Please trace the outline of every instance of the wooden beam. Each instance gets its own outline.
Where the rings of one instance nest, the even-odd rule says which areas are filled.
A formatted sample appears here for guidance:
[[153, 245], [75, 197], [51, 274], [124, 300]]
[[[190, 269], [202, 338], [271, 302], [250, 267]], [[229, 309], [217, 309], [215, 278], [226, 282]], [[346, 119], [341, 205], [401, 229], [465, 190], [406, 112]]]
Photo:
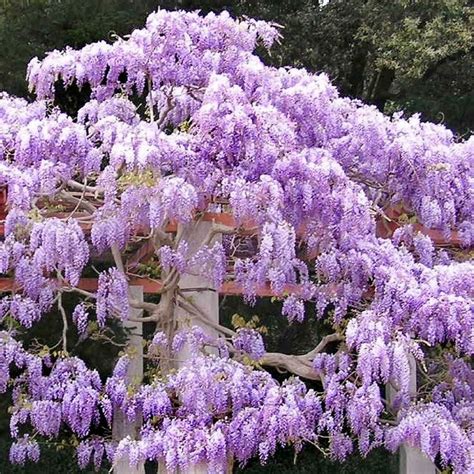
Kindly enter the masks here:
[[[129, 279], [129, 284], [135, 286], [142, 286], [144, 294], [154, 294], [159, 293], [163, 286], [161, 281], [148, 278], [133, 277]], [[217, 292], [222, 295], [242, 295], [243, 291], [242, 287], [234, 281], [228, 281], [223, 284], [221, 288], [217, 290], [212, 290]], [[0, 278], [0, 292], [21, 291], [21, 288], [15, 284], [14, 278]], [[96, 291], [98, 287], [98, 278], [82, 278], [79, 283], [78, 288], [84, 290], [92, 292]], [[268, 283], [267, 285], [262, 286], [256, 291], [256, 295], [262, 297], [271, 297], [275, 295]], [[285, 293], [298, 293], [298, 285], [288, 285], [284, 290]]]

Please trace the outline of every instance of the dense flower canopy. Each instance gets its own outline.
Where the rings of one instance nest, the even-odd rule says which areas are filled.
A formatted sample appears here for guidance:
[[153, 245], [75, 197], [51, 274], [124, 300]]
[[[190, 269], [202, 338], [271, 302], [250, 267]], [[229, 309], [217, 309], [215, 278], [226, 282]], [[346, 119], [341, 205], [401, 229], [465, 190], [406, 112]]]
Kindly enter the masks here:
[[[5, 223], [5, 238], [0, 248], [0, 269], [15, 278], [15, 289], [1, 300], [0, 389], [13, 391], [11, 461], [20, 463], [40, 457], [35, 436], [55, 437], [66, 431], [76, 436], [79, 465], [126, 457], [133, 463], [162, 460], [171, 471], [204, 461], [216, 472], [224, 471], [231, 457], [242, 464], [255, 455], [265, 462], [279, 445], [292, 445], [298, 450], [306, 442], [319, 444], [340, 461], [357, 448], [364, 454], [381, 445], [395, 451], [403, 443], [413, 444], [439, 463], [461, 473], [474, 471], [474, 374], [469, 360], [474, 351], [474, 266], [465, 253], [438, 248], [427, 234], [429, 229], [439, 231], [447, 241], [455, 236], [468, 250], [474, 241], [474, 138], [460, 142], [444, 126], [421, 122], [420, 117], [384, 116], [373, 107], [340, 96], [324, 74], [267, 66], [253, 53], [258, 43], [269, 49], [280, 33], [274, 25], [254, 20], [236, 21], [228, 15], [157, 11], [148, 17], [146, 27], [110, 44], [102, 41], [77, 50], [51, 51], [44, 60], [32, 59], [27, 78], [38, 99], [31, 103], [4, 95], [0, 99], [0, 184], [7, 189], [9, 210]], [[260, 334], [245, 327], [236, 332], [214, 327], [223, 337], [212, 337], [200, 328], [187, 328], [174, 335], [167, 330], [179, 292], [180, 276], [190, 271], [206, 274], [218, 288], [229, 277], [227, 244], [206, 239], [197, 251], [188, 244], [197, 220], [210, 213], [232, 215], [235, 227], [213, 229], [231, 236], [251, 227], [259, 237], [255, 255], [233, 259], [231, 275], [251, 303], [266, 283], [283, 302], [283, 315], [296, 324], [305, 317], [305, 305], [311, 304], [333, 331], [310, 353], [294, 356], [266, 352]], [[151, 241], [164, 284], [159, 304], [144, 304], [145, 321], [156, 323], [156, 333], [148, 349], [150, 361], [159, 368], [162, 360], [188, 345], [192, 355], [178, 370], [167, 375], [162, 367], [137, 385], [126, 379], [129, 354], [120, 358], [113, 374], [105, 380], [67, 349], [67, 323], [63, 335], [63, 352], [59, 357], [22, 346], [15, 334], [20, 326], [30, 328], [57, 305], [65, 321], [69, 318], [62, 305], [63, 293], [77, 293], [82, 299], [70, 316], [82, 337], [87, 338], [87, 322], [95, 317], [99, 327], [127, 319], [132, 307], [141, 307], [128, 293], [130, 251], [145, 240]], [[90, 88], [90, 100], [71, 118], [53, 102], [57, 82]], [[118, 413], [130, 420], [143, 420], [139, 438], [110, 439], [110, 427]], [[310, 390], [296, 377], [280, 384], [262, 368], [273, 365], [321, 384], [321, 392]], [[80, 288], [80, 278], [93, 262], [114, 262], [100, 273], [95, 294]], [[381, 237], [377, 230], [395, 208], [407, 217], [391, 239]], [[430, 381], [416, 393], [409, 381], [414, 365]]]

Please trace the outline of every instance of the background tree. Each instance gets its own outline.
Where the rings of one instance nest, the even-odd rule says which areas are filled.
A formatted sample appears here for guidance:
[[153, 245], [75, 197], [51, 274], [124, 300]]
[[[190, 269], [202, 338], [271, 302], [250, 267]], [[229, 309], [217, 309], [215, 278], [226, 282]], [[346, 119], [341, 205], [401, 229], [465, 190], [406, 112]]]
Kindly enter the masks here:
[[113, 33], [123, 35], [142, 24], [147, 14], [159, 5], [165, 8], [199, 9], [217, 12], [227, 8], [234, 16], [246, 15], [278, 22], [285, 27], [283, 32], [285, 39], [268, 60], [274, 64], [303, 66], [310, 70], [327, 72], [343, 94], [360, 98], [390, 112], [403, 109], [409, 113], [420, 112], [425, 119], [445, 123], [460, 134], [469, 134], [474, 127], [472, 70], [473, 62], [473, 4], [467, 0], [413, 1], [399, 0], [391, 2], [349, 0], [324, 2], [322, 7], [317, 0], [297, 0], [290, 2], [249, 2], [242, 0], [219, 1], [169, 0], [154, 2], [147, 0], [87, 0], [83, 2], [43, 0], [18, 1], [3, 2], [0, 6], [0, 39], [4, 47], [0, 55], [0, 85], [2, 89], [23, 97], [27, 93], [24, 81], [25, 65], [31, 57], [64, 46], [80, 47], [90, 42], [109, 37]]
[[253, 15], [271, 18], [285, 26], [286, 38], [277, 61], [303, 66], [311, 70], [327, 72], [343, 93], [352, 97], [358, 97], [388, 112], [401, 109], [410, 112], [422, 112], [425, 118], [437, 121], [442, 121], [464, 133], [472, 129], [473, 119], [472, 75], [467, 72], [472, 67], [473, 53], [473, 4], [467, 0], [455, 1], [416, 2], [401, 0], [386, 2], [368, 1], [330, 1], [322, 7], [315, 1], [290, 2], [283, 4], [239, 2], [239, 12], [251, 11]]

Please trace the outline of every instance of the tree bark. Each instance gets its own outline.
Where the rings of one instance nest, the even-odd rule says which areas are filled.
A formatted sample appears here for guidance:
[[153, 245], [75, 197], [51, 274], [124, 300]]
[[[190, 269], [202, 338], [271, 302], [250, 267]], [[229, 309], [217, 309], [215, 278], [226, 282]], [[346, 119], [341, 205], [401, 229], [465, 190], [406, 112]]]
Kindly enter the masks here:
[[395, 72], [393, 69], [383, 68], [378, 74], [377, 80], [373, 91], [369, 100], [373, 104], [382, 112], [384, 111], [385, 105], [387, 101], [390, 96], [390, 88], [392, 84], [395, 77]]
[[348, 78], [349, 86], [348, 94], [352, 97], [359, 98], [361, 97], [363, 92], [364, 86], [364, 74], [367, 63], [367, 51], [363, 48], [359, 48], [359, 50], [355, 53], [351, 63], [351, 68], [350, 73]]

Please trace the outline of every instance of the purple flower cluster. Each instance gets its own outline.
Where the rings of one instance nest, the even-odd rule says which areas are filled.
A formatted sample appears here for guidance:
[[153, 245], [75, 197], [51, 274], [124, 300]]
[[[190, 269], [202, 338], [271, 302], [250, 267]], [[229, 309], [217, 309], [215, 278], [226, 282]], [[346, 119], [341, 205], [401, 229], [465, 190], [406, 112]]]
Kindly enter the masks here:
[[151, 344], [152, 345], [156, 347], [166, 347], [168, 343], [168, 339], [166, 335], [163, 331], [159, 331], [154, 334]]
[[165, 272], [169, 272], [173, 267], [180, 273], [184, 273], [188, 266], [188, 246], [186, 241], [181, 241], [178, 245], [176, 249], [172, 249], [170, 246], [166, 245], [161, 247], [158, 252], [159, 257], [160, 261], [162, 267]]
[[473, 456], [474, 448], [472, 437], [468, 436], [455, 420], [447, 409], [434, 403], [412, 407], [403, 417], [398, 426], [387, 431], [385, 445], [394, 452], [403, 442], [422, 450], [430, 459], [434, 460], [438, 454], [443, 466], [452, 466], [456, 472], [472, 472], [474, 468], [474, 460]]
[[[268, 67], [253, 53], [259, 41], [268, 48], [279, 35], [274, 25], [253, 20], [237, 21], [227, 15], [159, 11], [150, 15], [145, 26], [124, 39], [49, 53], [43, 61], [33, 59], [28, 68], [28, 79], [39, 98], [31, 104], [4, 94], [0, 95], [0, 184], [9, 193], [4, 242], [0, 246], [0, 272], [14, 272], [15, 290], [1, 300], [0, 323], [11, 331], [0, 331], [0, 391], [13, 387], [12, 461], [21, 463], [39, 456], [34, 439], [18, 437], [27, 427], [48, 438], [67, 428], [81, 439], [77, 452], [80, 466], [126, 456], [132, 464], [149, 459], [162, 461], [172, 471], [205, 461], [213, 472], [223, 472], [230, 457], [243, 464], [256, 455], [263, 463], [280, 446], [328, 438], [331, 457], [342, 460], [357, 447], [363, 455], [378, 445], [393, 449], [408, 442], [461, 473], [472, 471], [473, 416], [472, 367], [465, 361], [474, 354], [474, 264], [452, 252], [440, 253], [433, 241], [409, 225], [399, 228], [392, 240], [377, 238], [374, 214], [398, 206], [410, 220], [440, 231], [449, 239], [455, 229], [466, 247], [473, 243], [474, 138], [460, 142], [445, 127], [398, 115], [389, 118], [368, 105], [340, 96], [325, 74], [315, 75], [301, 69]], [[341, 344], [299, 356], [281, 355], [283, 369], [301, 362], [310, 378], [319, 378], [324, 388], [320, 398], [296, 378], [279, 385], [268, 373], [237, 362], [240, 351], [265, 366], [268, 358], [260, 334], [243, 328], [233, 338], [236, 360], [229, 340], [212, 341], [202, 328], [183, 329], [171, 338], [171, 351], [189, 353], [189, 358], [176, 371], [131, 384], [129, 356], [122, 357], [105, 383], [78, 358], [42, 359], [32, 348], [27, 350], [13, 339], [14, 319], [28, 330], [52, 307], [58, 289], [76, 291], [83, 271], [91, 259], [108, 260], [111, 250], [123, 253], [125, 266], [136, 257], [156, 251], [165, 281], [161, 302], [170, 302], [159, 323], [170, 328], [181, 274], [205, 275], [218, 288], [228, 272], [251, 302], [266, 285], [283, 300], [282, 313], [291, 321], [303, 321], [306, 306], [314, 304], [318, 315], [332, 328]], [[231, 213], [237, 227], [255, 228], [256, 252], [246, 258], [235, 258], [230, 268], [222, 245], [205, 238], [197, 249], [188, 230], [207, 213]], [[78, 303], [71, 317], [82, 335], [87, 331], [87, 310], [95, 296], [98, 325], [105, 327], [108, 318], [127, 319], [130, 308], [126, 275], [116, 267], [100, 273], [97, 293]], [[59, 77], [66, 86], [90, 84], [93, 96], [74, 119], [47, 104]], [[89, 434], [104, 417], [109, 425], [118, 412], [142, 425], [138, 438], [117, 440], [117, 447], [106, 438]], [[438, 377], [431, 377], [423, 393], [412, 387], [413, 371], [436, 370], [440, 353], [450, 355]], [[73, 204], [66, 216], [51, 216], [51, 203]], [[129, 96], [144, 93], [144, 119]], [[151, 346], [168, 345], [163, 333], [157, 332]], [[203, 350], [209, 343], [221, 349], [220, 358]], [[396, 394], [389, 403], [382, 394], [387, 383]], [[392, 412], [394, 427], [381, 422]]]
[[41, 319], [42, 314], [39, 307], [34, 301], [27, 297], [22, 297], [16, 294], [9, 302], [9, 312], [14, 319], [27, 328], [31, 328], [35, 322]]
[[125, 275], [116, 268], [112, 268], [99, 274], [96, 309], [97, 319], [100, 326], [104, 326], [108, 317], [112, 318], [117, 317], [123, 320], [128, 318], [130, 308], [128, 294], [128, 286]]
[[201, 352], [205, 345], [213, 342], [212, 338], [199, 326], [192, 326], [192, 327], [179, 330], [174, 336], [171, 347], [174, 353], [178, 353], [186, 347], [191, 353], [195, 355]]
[[215, 242], [212, 246], [202, 246], [191, 258], [188, 263], [192, 273], [195, 274], [204, 276], [212, 281], [213, 286], [217, 289], [220, 288], [225, 278], [227, 271], [227, 259], [223, 245], [219, 242]]
[[244, 328], [237, 330], [237, 335], [233, 337], [233, 343], [235, 348], [247, 354], [251, 358], [257, 361], [265, 354], [265, 348], [263, 340], [261, 335], [256, 331], [251, 329]]
[[[136, 442], [127, 437], [119, 443], [115, 458], [127, 457], [134, 464], [150, 459], [163, 461], [170, 471], [204, 462], [212, 466], [213, 472], [225, 472], [228, 460], [233, 457], [244, 465], [252, 456], [259, 456], [263, 462], [276, 451], [277, 446], [292, 443], [298, 450], [304, 441], [312, 439], [315, 425], [320, 412], [320, 403], [313, 391], [307, 391], [302, 382], [293, 381], [280, 386], [265, 372], [257, 371], [233, 361], [209, 356], [199, 356], [190, 361], [164, 384], [157, 382], [153, 385], [143, 387], [135, 396], [134, 406], [144, 417], [141, 439]], [[178, 401], [174, 406], [169, 402], [176, 397]]]
[[109, 462], [112, 462], [116, 447], [113, 442], [106, 442], [99, 438], [93, 438], [90, 440], [82, 440], [76, 448], [76, 453], [78, 464], [81, 469], [85, 469], [91, 461], [93, 463], [95, 470], [99, 470], [102, 464], [104, 458], [107, 458]]
[[188, 183], [182, 178], [173, 177], [161, 180], [152, 195], [150, 203], [150, 221], [151, 227], [161, 227], [166, 219], [174, 219], [180, 222], [187, 222], [191, 220], [193, 215], [193, 210], [197, 208], [198, 203], [198, 199], [196, 190], [192, 184]]
[[37, 461], [39, 457], [39, 449], [37, 443], [26, 436], [19, 438], [20, 426], [24, 432], [24, 427], [29, 425], [37, 433], [47, 437], [56, 437], [62, 427], [66, 426], [80, 438], [88, 435], [92, 426], [98, 424], [106, 395], [102, 393], [102, 384], [98, 373], [87, 368], [83, 361], [76, 358], [58, 359], [47, 371], [42, 370], [52, 363], [46, 359], [30, 354], [8, 334], [4, 332], [0, 334], [0, 364], [3, 376], [1, 388], [3, 392], [9, 379], [10, 367], [15, 366], [22, 374], [11, 380], [13, 391], [13, 404], [10, 425], [11, 434], [16, 440], [11, 449], [10, 456], [11, 461], [22, 464], [28, 459]]
[[[30, 87], [34, 89], [39, 97], [51, 97], [54, 83], [60, 76], [66, 85], [76, 80], [79, 86], [87, 82], [91, 87], [97, 99], [101, 100], [112, 96], [119, 84], [119, 77], [122, 72], [127, 71], [126, 90], [131, 92], [133, 86], [139, 93], [143, 92], [147, 76], [152, 77], [154, 84], [173, 84], [183, 86], [191, 84], [198, 86], [205, 85], [212, 73], [232, 73], [240, 63], [244, 63], [254, 49], [259, 37], [268, 48], [278, 36], [277, 30], [266, 23], [252, 20], [240, 22], [235, 21], [225, 12], [217, 16], [211, 13], [204, 18], [197, 13], [170, 12], [161, 10], [148, 16], [146, 29], [134, 31], [127, 41], [120, 40], [111, 45], [104, 42], [89, 45], [78, 51], [68, 48], [63, 52], [53, 51], [41, 62], [36, 58], [31, 61], [28, 67], [28, 76]], [[167, 63], [168, 57], [174, 57], [173, 65]], [[107, 78], [104, 85], [103, 78]]]
[[37, 442], [29, 438], [27, 434], [26, 436], [18, 440], [11, 445], [9, 456], [10, 462], [13, 464], [18, 464], [22, 465], [28, 460], [35, 462], [39, 461], [40, 454], [40, 450], [39, 446]]
[[122, 211], [111, 204], [97, 210], [94, 214], [94, 220], [91, 231], [91, 239], [94, 246], [100, 254], [110, 249], [112, 245], [116, 245], [120, 249], [124, 249], [128, 240], [130, 237], [130, 229]]
[[32, 254], [32, 264], [49, 273], [58, 270], [64, 273], [64, 278], [73, 286], [77, 286], [82, 271], [89, 259], [89, 248], [85, 240], [83, 232], [79, 224], [76, 220], [71, 219], [66, 222], [61, 221], [58, 219], [52, 218], [46, 220], [42, 223], [35, 224], [32, 228], [30, 238], [29, 250]]
[[86, 334], [87, 330], [89, 315], [87, 310], [84, 304], [80, 302], [75, 308], [72, 314], [72, 319], [77, 328], [78, 332], [81, 336]]

